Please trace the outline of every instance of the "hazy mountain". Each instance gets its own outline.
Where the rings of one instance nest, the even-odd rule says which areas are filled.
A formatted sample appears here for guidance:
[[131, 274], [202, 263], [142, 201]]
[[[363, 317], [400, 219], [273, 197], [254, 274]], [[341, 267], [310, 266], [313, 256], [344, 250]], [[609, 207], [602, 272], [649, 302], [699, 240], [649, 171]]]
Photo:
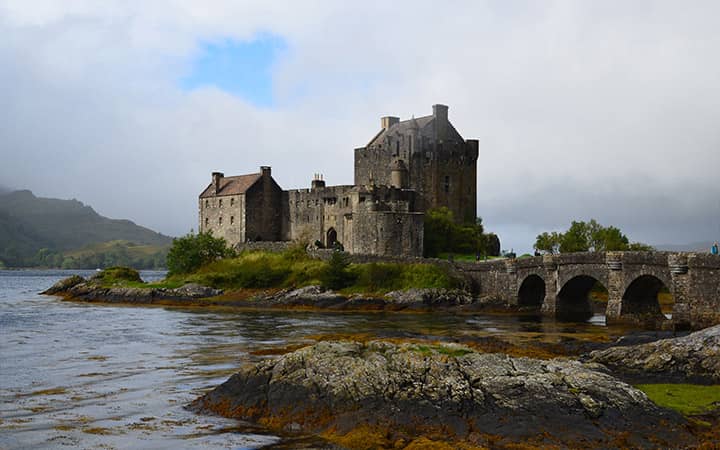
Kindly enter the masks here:
[[683, 251], [694, 252], [709, 252], [713, 242], [709, 241], [704, 242], [698, 242], [687, 244], [664, 244], [655, 246], [656, 250], [683, 252]]
[[0, 194], [0, 260], [9, 266], [32, 265], [36, 264], [34, 259], [39, 250], [45, 248], [53, 252], [60, 253], [110, 241], [126, 241], [130, 243], [163, 247], [171, 244], [171, 238], [126, 220], [109, 219], [100, 215], [90, 207], [77, 200], [64, 200], [36, 197], [31, 191], [23, 190]]

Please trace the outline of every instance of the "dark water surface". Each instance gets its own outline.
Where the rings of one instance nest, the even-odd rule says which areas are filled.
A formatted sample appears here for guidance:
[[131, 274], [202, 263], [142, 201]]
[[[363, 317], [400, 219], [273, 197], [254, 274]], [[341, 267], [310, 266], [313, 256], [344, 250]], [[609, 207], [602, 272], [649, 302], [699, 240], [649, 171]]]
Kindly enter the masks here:
[[[279, 443], [281, 438], [230, 420], [193, 414], [182, 407], [202, 393], [222, 382], [245, 362], [258, 359], [252, 352], [313, 341], [312, 335], [362, 333], [370, 336], [425, 337], [436, 339], [459, 339], [492, 336], [515, 342], [560, 342], [571, 339], [613, 339], [623, 333], [622, 329], [605, 327], [601, 315], [586, 324], [564, 324], [524, 317], [482, 315], [374, 313], [256, 312], [226, 312], [166, 308], [93, 305], [70, 302], [36, 294], [58, 280], [78, 271], [0, 271], [0, 449], [35, 448], [82, 448], [101, 449], [124, 448], [168, 449], [191, 448], [256, 448]], [[144, 280], [161, 279], [163, 272], [142, 272]]]

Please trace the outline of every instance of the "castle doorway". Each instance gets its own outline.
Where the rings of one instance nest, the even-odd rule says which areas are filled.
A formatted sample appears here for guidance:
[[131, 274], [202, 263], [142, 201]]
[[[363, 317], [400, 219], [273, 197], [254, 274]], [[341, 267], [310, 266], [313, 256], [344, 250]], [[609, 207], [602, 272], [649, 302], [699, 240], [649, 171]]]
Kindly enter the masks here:
[[337, 233], [335, 229], [334, 228], [330, 228], [327, 232], [326, 241], [326, 248], [333, 248], [337, 242]]

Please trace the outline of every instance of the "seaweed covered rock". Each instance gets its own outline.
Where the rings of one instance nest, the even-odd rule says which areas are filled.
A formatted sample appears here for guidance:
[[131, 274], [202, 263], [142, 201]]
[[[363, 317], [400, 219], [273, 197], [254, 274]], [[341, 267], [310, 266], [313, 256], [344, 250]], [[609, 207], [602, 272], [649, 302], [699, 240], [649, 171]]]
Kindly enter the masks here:
[[194, 402], [197, 409], [239, 419], [255, 421], [277, 429], [298, 429], [331, 437], [346, 435], [361, 427], [379, 428], [390, 441], [407, 441], [422, 436], [441, 436], [450, 441], [486, 445], [499, 438], [545, 444], [596, 446], [613, 446], [612, 441], [620, 433], [629, 445], [636, 446], [655, 445], [684, 438], [683, 419], [674, 413], [659, 408], [640, 391], [611, 376], [575, 361], [516, 358], [501, 354], [479, 354], [461, 345], [429, 346], [372, 341], [367, 343], [347, 342], [324, 342], [269, 360], [248, 365], [223, 384]]
[[51, 295], [68, 291], [71, 288], [87, 281], [82, 277], [77, 275], [73, 275], [59, 281], [49, 288], [40, 293], [46, 295]]
[[644, 377], [677, 378], [686, 382], [695, 379], [702, 381], [720, 382], [720, 324], [682, 337], [665, 339], [638, 345], [618, 346], [590, 353], [589, 359], [594, 362], [601, 363], [615, 370]]

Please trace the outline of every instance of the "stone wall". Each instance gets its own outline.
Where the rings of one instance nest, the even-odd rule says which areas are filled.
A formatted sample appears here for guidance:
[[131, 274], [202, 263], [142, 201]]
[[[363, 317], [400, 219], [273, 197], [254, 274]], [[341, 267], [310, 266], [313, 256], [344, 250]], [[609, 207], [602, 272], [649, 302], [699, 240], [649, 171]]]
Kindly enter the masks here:
[[199, 232], [210, 232], [216, 237], [224, 238], [231, 246], [237, 243], [245, 241], [246, 232], [245, 211], [245, 194], [199, 199]]

